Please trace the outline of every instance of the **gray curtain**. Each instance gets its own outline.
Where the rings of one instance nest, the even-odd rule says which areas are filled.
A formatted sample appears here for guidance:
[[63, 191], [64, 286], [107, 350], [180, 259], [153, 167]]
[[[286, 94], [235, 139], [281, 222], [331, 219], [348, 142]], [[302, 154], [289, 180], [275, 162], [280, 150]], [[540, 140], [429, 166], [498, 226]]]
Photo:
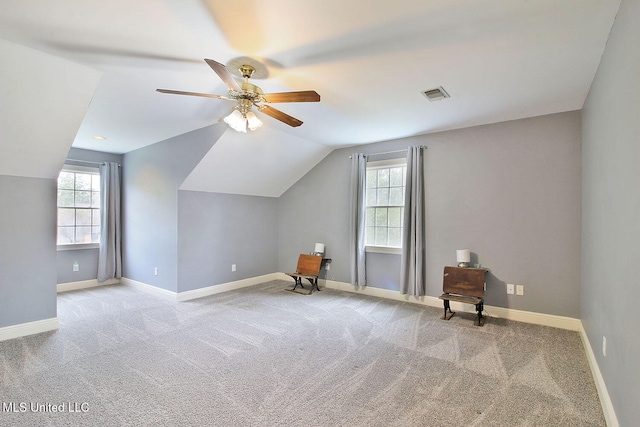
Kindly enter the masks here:
[[351, 183], [350, 228], [350, 260], [351, 282], [352, 286], [366, 286], [365, 253], [365, 203], [364, 205], [366, 174], [366, 155], [359, 153], [352, 155], [351, 172]]
[[100, 165], [101, 199], [101, 230], [97, 280], [101, 282], [111, 279], [120, 279], [122, 274], [121, 241], [120, 185], [120, 165], [112, 162], [106, 162]]
[[425, 281], [426, 277], [425, 234], [425, 206], [423, 153], [426, 148], [419, 146], [412, 146], [407, 149], [407, 162], [403, 234], [401, 266], [401, 293], [410, 295], [421, 296], [426, 294], [426, 286]]

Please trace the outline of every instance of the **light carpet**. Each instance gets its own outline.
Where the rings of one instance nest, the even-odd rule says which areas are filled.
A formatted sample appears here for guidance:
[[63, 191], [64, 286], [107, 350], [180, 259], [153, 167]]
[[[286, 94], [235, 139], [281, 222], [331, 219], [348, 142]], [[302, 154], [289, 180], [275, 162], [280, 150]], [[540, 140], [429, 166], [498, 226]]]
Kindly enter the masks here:
[[0, 342], [0, 426], [169, 426], [600, 426], [606, 425], [580, 337], [576, 332], [487, 317], [485, 327], [473, 326], [474, 314], [457, 313], [450, 321], [440, 320], [440, 309], [326, 289], [306, 296], [284, 291], [293, 283], [275, 281], [187, 302], [177, 302], [168, 297], [122, 285], [61, 293], [58, 299], [59, 330]]

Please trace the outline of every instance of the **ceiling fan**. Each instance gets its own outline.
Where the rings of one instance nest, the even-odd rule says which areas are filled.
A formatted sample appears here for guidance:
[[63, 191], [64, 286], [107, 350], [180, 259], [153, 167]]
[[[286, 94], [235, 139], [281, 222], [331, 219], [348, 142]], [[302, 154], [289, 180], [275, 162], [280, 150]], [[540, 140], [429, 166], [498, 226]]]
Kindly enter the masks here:
[[224, 121], [237, 131], [246, 132], [247, 127], [252, 131], [263, 125], [252, 110], [253, 105], [259, 111], [288, 125], [294, 127], [300, 126], [304, 122], [268, 105], [270, 103], [299, 102], [320, 102], [320, 95], [314, 91], [302, 91], [271, 93], [265, 94], [259, 87], [248, 82], [256, 69], [251, 65], [240, 65], [237, 70], [245, 80], [239, 84], [226, 66], [211, 59], [204, 60], [210, 66], [228, 87], [228, 92], [227, 96], [221, 95], [161, 89], [157, 89], [158, 92], [164, 93], [204, 97], [236, 101], [237, 105], [229, 116], [225, 117]]

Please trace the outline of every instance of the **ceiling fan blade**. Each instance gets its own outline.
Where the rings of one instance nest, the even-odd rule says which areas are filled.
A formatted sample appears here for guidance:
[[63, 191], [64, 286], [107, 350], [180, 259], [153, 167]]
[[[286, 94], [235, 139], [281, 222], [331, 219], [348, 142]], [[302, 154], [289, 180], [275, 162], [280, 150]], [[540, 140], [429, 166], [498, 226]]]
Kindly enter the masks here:
[[233, 76], [226, 67], [222, 64], [210, 59], [205, 59], [205, 61], [216, 73], [220, 77], [230, 90], [238, 92], [243, 92], [242, 90]]
[[183, 95], [196, 96], [205, 97], [219, 99], [224, 99], [229, 100], [230, 98], [221, 95], [190, 92], [173, 90], [163, 89], [157, 89], [155, 90], [162, 93], [173, 94]]
[[297, 127], [303, 124], [303, 122], [281, 111], [269, 106], [264, 105], [259, 107], [259, 111], [272, 117], [292, 127]]
[[320, 96], [317, 92], [313, 91], [297, 91], [295, 92], [288, 92], [274, 93], [264, 94], [263, 96], [266, 102], [274, 103], [291, 102], [320, 102]]

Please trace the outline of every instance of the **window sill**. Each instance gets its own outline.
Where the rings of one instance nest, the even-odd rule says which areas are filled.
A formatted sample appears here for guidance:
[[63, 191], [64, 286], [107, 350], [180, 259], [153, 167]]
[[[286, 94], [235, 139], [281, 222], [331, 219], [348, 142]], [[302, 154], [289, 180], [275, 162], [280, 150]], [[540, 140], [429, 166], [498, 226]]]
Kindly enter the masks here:
[[61, 245], [57, 245], [57, 251], [83, 250], [88, 249], [99, 249], [99, 243], [91, 243], [89, 244], [73, 244]]
[[402, 253], [402, 248], [391, 247], [377, 246], [366, 246], [365, 248], [365, 252], [376, 253], [392, 254], [401, 255]]

